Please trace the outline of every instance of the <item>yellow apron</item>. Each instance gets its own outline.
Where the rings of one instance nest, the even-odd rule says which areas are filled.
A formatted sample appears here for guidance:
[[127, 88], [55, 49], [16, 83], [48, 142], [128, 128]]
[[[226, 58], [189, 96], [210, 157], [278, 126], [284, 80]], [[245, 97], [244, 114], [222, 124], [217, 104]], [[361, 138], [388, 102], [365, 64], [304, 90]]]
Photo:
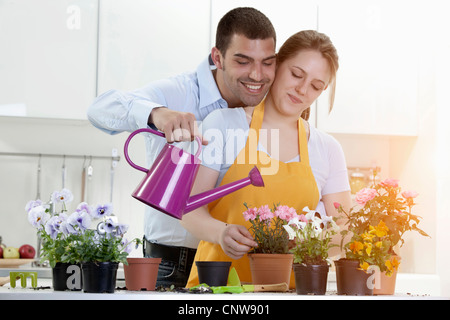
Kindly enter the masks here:
[[[268, 204], [270, 208], [275, 204], [285, 205], [296, 208], [297, 213], [301, 213], [304, 207], [316, 208], [319, 200], [318, 188], [310, 166], [307, 145], [307, 139], [303, 121], [299, 118], [298, 123], [300, 162], [285, 163], [269, 157], [266, 153], [256, 150], [257, 144], [254, 139], [248, 138], [245, 148], [243, 148], [233, 164], [226, 173], [221, 183], [223, 185], [246, 177], [255, 164], [252, 159], [257, 161], [256, 165], [262, 173], [265, 187], [256, 187], [251, 185], [225, 196], [209, 204], [209, 211], [212, 217], [229, 224], [238, 224], [250, 228], [251, 224], [245, 220], [242, 214], [246, 209], [243, 203], [247, 203], [249, 207], [257, 207]], [[252, 279], [247, 255], [237, 260], [232, 259], [224, 253], [220, 245], [204, 241], [200, 241], [194, 261], [231, 261], [237, 272], [241, 281], [251, 283]], [[254, 110], [250, 127], [256, 134], [257, 142], [259, 139], [259, 130], [262, 124], [264, 113], [264, 99]], [[188, 282], [187, 287], [198, 285], [198, 279], [197, 268], [194, 262]], [[278, 170], [275, 174], [263, 175], [264, 168], [272, 166], [276, 168], [278, 164]], [[291, 288], [295, 285], [293, 274], [291, 274]], [[249, 154], [253, 156], [249, 162]], [[248, 142], [253, 139], [253, 143]], [[245, 164], [241, 162], [245, 159]]]

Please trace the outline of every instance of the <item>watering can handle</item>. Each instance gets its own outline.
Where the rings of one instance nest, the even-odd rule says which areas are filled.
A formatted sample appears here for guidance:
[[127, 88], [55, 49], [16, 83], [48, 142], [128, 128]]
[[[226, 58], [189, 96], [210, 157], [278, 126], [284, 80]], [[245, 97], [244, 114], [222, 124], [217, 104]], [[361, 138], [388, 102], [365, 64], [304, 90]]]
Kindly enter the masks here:
[[[127, 139], [124, 146], [124, 155], [126, 160], [132, 167], [136, 169], [145, 172], [149, 172], [147, 171], [149, 170], [139, 166], [132, 162], [128, 154], [128, 146], [131, 140], [135, 135], [140, 133], [143, 132], [147, 132], [152, 133], [161, 137], [165, 138], [165, 134], [155, 130], [148, 128], [143, 128], [135, 131], [131, 133], [129, 137]], [[200, 138], [196, 135], [196, 140], [198, 144], [198, 148], [195, 157], [199, 158], [198, 157], [201, 151], [202, 142]]]

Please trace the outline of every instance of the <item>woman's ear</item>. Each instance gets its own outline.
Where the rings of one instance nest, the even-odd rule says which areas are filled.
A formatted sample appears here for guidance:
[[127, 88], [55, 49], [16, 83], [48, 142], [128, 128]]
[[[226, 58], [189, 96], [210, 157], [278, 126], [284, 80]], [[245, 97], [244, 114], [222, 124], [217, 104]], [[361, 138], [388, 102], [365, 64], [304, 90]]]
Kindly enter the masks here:
[[212, 60], [214, 63], [217, 69], [223, 69], [222, 62], [222, 55], [220, 51], [215, 47], [213, 47], [211, 51], [211, 56]]

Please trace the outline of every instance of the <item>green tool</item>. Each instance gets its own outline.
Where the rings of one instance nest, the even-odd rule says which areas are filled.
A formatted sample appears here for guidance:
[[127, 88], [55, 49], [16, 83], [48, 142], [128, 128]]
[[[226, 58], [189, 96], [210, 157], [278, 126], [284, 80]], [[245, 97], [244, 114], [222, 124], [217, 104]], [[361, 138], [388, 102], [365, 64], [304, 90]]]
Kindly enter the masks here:
[[275, 284], [261, 285], [250, 284], [246, 285], [241, 285], [241, 283], [237, 273], [234, 267], [232, 267], [229, 273], [228, 282], [228, 286], [213, 286], [211, 287], [206, 284], [201, 284], [191, 288], [190, 289], [191, 292], [210, 293], [233, 293], [256, 292], [285, 292], [289, 289], [286, 283]]

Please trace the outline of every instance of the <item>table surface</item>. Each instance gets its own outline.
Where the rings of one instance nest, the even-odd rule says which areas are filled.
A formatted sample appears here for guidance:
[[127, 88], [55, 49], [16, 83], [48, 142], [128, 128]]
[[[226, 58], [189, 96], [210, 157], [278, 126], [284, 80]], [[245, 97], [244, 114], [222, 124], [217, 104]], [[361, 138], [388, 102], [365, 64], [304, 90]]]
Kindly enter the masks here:
[[410, 275], [403, 275], [396, 281], [411, 284], [406, 287], [398, 283], [399, 292], [394, 295], [382, 296], [351, 296], [337, 295], [336, 289], [335, 274], [330, 271], [326, 295], [322, 296], [314, 295], [297, 295], [295, 291], [285, 292], [287, 293], [263, 292], [232, 294], [213, 294], [207, 293], [197, 294], [181, 292], [137, 291], [130, 291], [120, 288], [125, 288], [123, 268], [119, 268], [117, 275], [116, 289], [113, 294], [102, 293], [102, 294], [86, 293], [82, 291], [56, 291], [52, 290], [51, 268], [33, 267], [30, 264], [16, 268], [8, 269], [4, 268], [0, 268], [0, 276], [9, 276], [9, 271], [34, 271], [38, 273], [37, 289], [32, 288], [31, 279], [27, 279], [27, 287], [22, 289], [20, 280], [16, 280], [16, 287], [11, 289], [10, 282], [0, 287], [0, 300], [40, 300], [44, 299], [57, 300], [164, 300], [257, 300], [302, 300], [306, 299], [319, 300], [344, 300], [353, 299], [368, 300], [377, 299], [384, 300], [407, 299], [442, 299], [449, 300], [450, 297], [442, 297], [431, 290], [416, 290], [422, 282], [428, 282], [437, 281], [432, 277], [425, 277], [420, 281]]
[[51, 288], [52, 284], [52, 279], [38, 279], [38, 285], [36, 289], [31, 286], [31, 280], [27, 278], [27, 288], [22, 288], [19, 279], [16, 283], [16, 287], [12, 288], [9, 283], [0, 288], [0, 300], [104, 300], [225, 300], [302, 300], [306, 299], [319, 300], [346, 300], [350, 299], [367, 300], [379, 299], [379, 300], [430, 299], [443, 299], [450, 300], [446, 297], [435, 297], [425, 294], [398, 294], [386, 296], [349, 296], [337, 295], [336, 291], [332, 290], [328, 291], [325, 296], [313, 295], [297, 295], [295, 291], [290, 291], [285, 293], [267, 292], [242, 293], [238, 294], [215, 294], [207, 293], [197, 294], [181, 292], [155, 291], [130, 291], [123, 289], [125, 286], [123, 280], [117, 280], [117, 287], [114, 293], [104, 293], [100, 294], [92, 293], [86, 293], [82, 291], [55, 291]]

